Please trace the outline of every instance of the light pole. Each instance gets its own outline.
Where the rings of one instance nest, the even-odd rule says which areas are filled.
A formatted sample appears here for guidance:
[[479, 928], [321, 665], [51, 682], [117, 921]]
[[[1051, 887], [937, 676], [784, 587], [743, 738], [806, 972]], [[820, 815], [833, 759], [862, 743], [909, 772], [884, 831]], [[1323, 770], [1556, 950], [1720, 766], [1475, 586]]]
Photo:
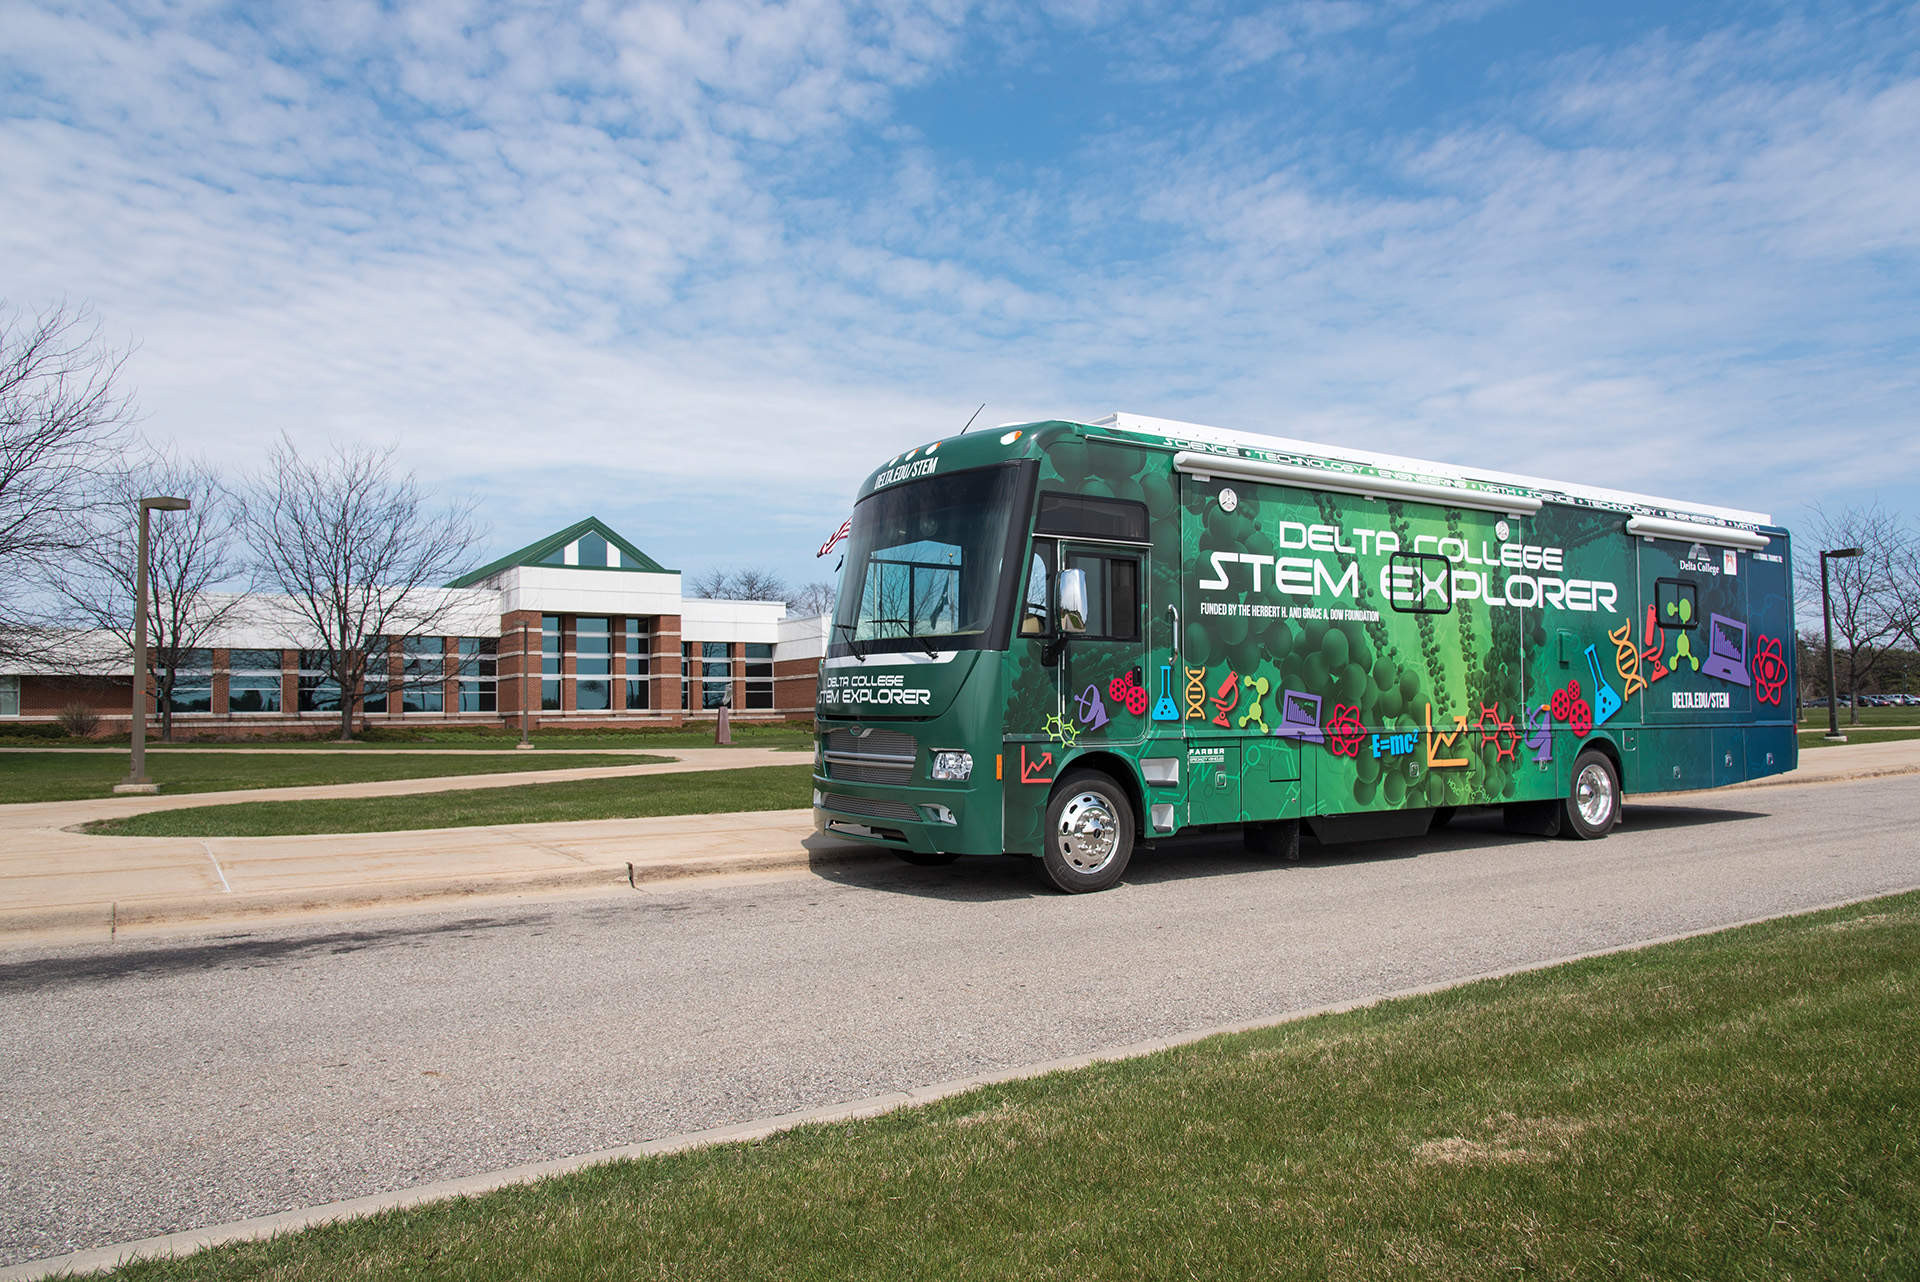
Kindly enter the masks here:
[[146, 638], [149, 565], [149, 514], [150, 510], [173, 511], [189, 510], [191, 503], [184, 498], [158, 496], [140, 498], [138, 531], [130, 769], [128, 777], [112, 789], [117, 794], [154, 794], [159, 788], [147, 778], [144, 767], [144, 749], [148, 668]]
[[1828, 558], [1849, 558], [1861, 556], [1865, 550], [1859, 547], [1820, 551], [1821, 578], [1828, 678], [1829, 732], [1824, 738], [1831, 742], [1846, 742], [1846, 737], [1840, 733], [1837, 715], [1837, 688], [1835, 662], [1832, 637], [1828, 566]]

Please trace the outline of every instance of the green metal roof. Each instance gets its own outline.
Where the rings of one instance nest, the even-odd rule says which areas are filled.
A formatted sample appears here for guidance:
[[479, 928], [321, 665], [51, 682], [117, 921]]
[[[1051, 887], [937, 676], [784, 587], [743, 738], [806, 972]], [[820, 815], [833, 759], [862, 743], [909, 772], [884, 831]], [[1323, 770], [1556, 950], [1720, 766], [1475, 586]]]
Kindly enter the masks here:
[[[618, 572], [677, 573], [662, 566], [596, 517], [589, 517], [450, 582], [449, 587], [469, 587], [505, 569], [517, 566], [532, 566]], [[596, 534], [619, 551], [622, 564], [616, 567], [596, 566], [564, 566], [559, 560], [564, 547], [588, 534]]]

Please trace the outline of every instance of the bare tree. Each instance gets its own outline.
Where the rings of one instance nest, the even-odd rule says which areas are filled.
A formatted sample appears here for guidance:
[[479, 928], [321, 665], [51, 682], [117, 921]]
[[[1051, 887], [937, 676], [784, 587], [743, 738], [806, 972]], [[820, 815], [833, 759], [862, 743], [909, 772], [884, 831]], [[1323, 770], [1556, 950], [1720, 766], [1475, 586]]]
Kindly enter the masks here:
[[692, 585], [694, 595], [706, 599], [725, 600], [784, 601], [791, 594], [787, 584], [778, 574], [763, 568], [750, 567], [738, 570], [709, 569], [694, 579]]
[[824, 581], [816, 581], [802, 585], [794, 591], [788, 603], [791, 614], [798, 617], [808, 617], [831, 613], [834, 609], [837, 593], [836, 584]]
[[267, 468], [250, 486], [242, 517], [255, 554], [254, 582], [257, 589], [285, 594], [290, 609], [318, 641], [319, 668], [338, 686], [342, 741], [352, 739], [354, 713], [362, 698], [371, 659], [384, 671], [388, 639], [437, 633], [456, 604], [440, 586], [469, 568], [470, 551], [482, 536], [472, 500], [429, 508], [430, 493], [410, 474], [395, 471], [395, 447], [336, 446], [327, 457], [308, 459], [285, 433], [269, 453]]
[[116, 454], [127, 438], [133, 417], [132, 401], [117, 387], [127, 355], [104, 344], [97, 321], [86, 311], [61, 305], [27, 318], [20, 312], [0, 312], [0, 653], [23, 651], [34, 633], [22, 586], [37, 580], [48, 564], [75, 549], [87, 535], [76, 519], [96, 500], [96, 482], [116, 466]]
[[730, 571], [711, 567], [694, 578], [689, 585], [693, 597], [713, 600], [731, 599], [733, 577]]
[[[1896, 519], [1876, 503], [1831, 514], [1816, 506], [1801, 543], [1805, 550], [1796, 567], [1800, 601], [1813, 617], [1816, 635], [1826, 638], [1821, 617], [1822, 587], [1819, 551], [1853, 547], [1862, 548], [1862, 556], [1827, 559], [1827, 594], [1831, 605], [1835, 660], [1850, 699], [1849, 724], [1858, 724], [1859, 687], [1887, 650], [1900, 639], [1903, 629], [1902, 607], [1896, 585], [1901, 566], [1913, 560], [1912, 540]], [[1827, 691], [1829, 700], [1838, 698], [1838, 691]], [[1821, 655], [1823, 677], [1825, 654]]]
[[209, 464], [200, 459], [179, 457], [168, 450], [154, 450], [130, 468], [103, 480], [100, 505], [89, 514], [86, 538], [57, 573], [47, 574], [48, 593], [63, 601], [72, 620], [112, 634], [132, 653], [138, 546], [138, 501], [144, 496], [167, 495], [189, 499], [191, 508], [157, 515], [150, 526], [147, 641], [163, 741], [172, 738], [172, 698], [181, 671], [233, 615], [241, 598], [213, 590], [241, 571], [232, 555], [239, 509]]

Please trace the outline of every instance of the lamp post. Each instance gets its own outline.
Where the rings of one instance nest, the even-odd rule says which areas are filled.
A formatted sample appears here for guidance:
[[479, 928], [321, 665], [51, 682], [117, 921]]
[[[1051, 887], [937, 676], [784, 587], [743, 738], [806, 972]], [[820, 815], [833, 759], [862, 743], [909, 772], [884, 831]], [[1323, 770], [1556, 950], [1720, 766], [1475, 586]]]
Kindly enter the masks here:
[[1861, 556], [1865, 550], [1859, 547], [1820, 551], [1821, 578], [1828, 678], [1829, 730], [1824, 739], [1831, 742], [1846, 742], [1846, 738], [1839, 730], [1837, 714], [1837, 681], [1832, 637], [1828, 566], [1828, 558], [1849, 558]]
[[147, 595], [149, 571], [149, 512], [153, 510], [170, 511], [188, 510], [192, 504], [184, 498], [158, 496], [142, 498], [139, 502], [131, 739], [130, 771], [128, 777], [112, 789], [117, 794], [154, 794], [159, 788], [146, 777], [144, 764], [147, 688]]

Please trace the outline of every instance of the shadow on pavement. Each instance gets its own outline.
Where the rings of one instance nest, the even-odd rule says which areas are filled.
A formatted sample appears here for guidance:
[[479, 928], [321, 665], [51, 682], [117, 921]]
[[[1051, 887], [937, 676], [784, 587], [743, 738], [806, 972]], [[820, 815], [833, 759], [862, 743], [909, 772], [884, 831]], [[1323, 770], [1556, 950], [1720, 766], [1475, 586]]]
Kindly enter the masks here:
[[174, 944], [154, 944], [121, 951], [91, 951], [82, 955], [0, 964], [0, 994], [20, 994], [85, 983], [172, 975], [188, 972], [262, 967], [320, 954], [343, 954], [374, 948], [419, 948], [443, 937], [467, 935], [499, 927], [538, 924], [546, 914], [532, 913], [510, 917], [480, 917], [431, 923], [280, 936], [239, 935], [195, 939]]
[[[1463, 813], [1447, 826], [1419, 837], [1322, 845], [1303, 829], [1299, 861], [1283, 861], [1246, 852], [1237, 830], [1169, 838], [1137, 848], [1124, 878], [1125, 884], [1152, 885], [1208, 877], [1247, 875], [1270, 871], [1307, 872], [1321, 868], [1441, 855], [1454, 851], [1536, 844], [1546, 850], [1574, 845], [1571, 841], [1506, 831], [1498, 809]], [[1026, 856], [964, 856], [949, 866], [917, 867], [893, 858], [851, 864], [816, 862], [814, 875], [851, 888], [959, 902], [985, 902], [1057, 896], [1058, 892], [1042, 885]], [[1629, 804], [1621, 832], [1660, 831], [1767, 818], [1770, 813], [1745, 810]]]

